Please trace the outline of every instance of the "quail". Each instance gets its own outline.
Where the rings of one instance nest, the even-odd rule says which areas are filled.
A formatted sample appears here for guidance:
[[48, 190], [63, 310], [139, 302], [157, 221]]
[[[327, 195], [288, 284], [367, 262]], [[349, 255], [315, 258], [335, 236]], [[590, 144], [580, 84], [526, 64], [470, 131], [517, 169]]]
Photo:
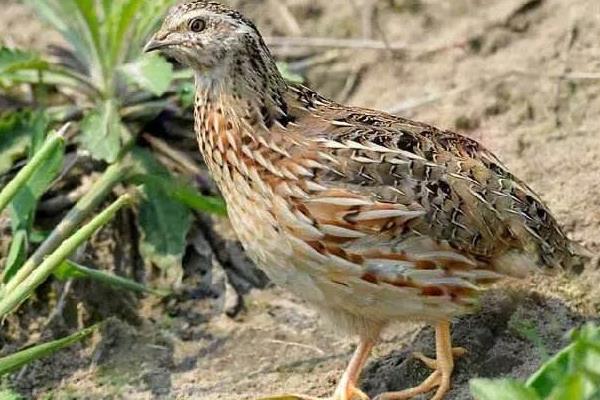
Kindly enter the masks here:
[[451, 347], [450, 320], [454, 317], [472, 311], [483, 288], [505, 277], [522, 279], [533, 273], [580, 269], [584, 259], [576, 245], [570, 241], [542, 201], [524, 182], [512, 175], [497, 157], [471, 138], [386, 113], [339, 104], [302, 85], [286, 82], [256, 26], [239, 12], [218, 3], [198, 0], [185, 2], [172, 8], [144, 50], [160, 50], [193, 70], [195, 77], [195, 127], [200, 151], [227, 204], [229, 218], [248, 255], [275, 282], [312, 305], [339, 330], [358, 337], [358, 345], [333, 395], [334, 400], [368, 399], [357, 386], [358, 377], [382, 329], [394, 321], [424, 321], [435, 326], [436, 360], [418, 355], [434, 372], [418, 387], [377, 395], [378, 400], [401, 400], [434, 391], [433, 400], [442, 399], [449, 389], [455, 358], [465, 350]]

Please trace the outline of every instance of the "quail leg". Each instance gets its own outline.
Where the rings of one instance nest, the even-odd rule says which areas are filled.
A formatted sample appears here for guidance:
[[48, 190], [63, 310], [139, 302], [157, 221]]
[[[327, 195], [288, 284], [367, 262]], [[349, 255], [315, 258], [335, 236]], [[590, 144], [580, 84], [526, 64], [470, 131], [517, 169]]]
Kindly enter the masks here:
[[[368, 400], [370, 398], [356, 386], [361, 371], [374, 345], [373, 339], [360, 338], [358, 345], [348, 365], [339, 382], [332, 398], [326, 400]], [[309, 396], [301, 395], [286, 395], [274, 397], [264, 398], [258, 400], [325, 400]]]
[[351, 359], [349, 364], [342, 377], [333, 396], [333, 400], [369, 400], [368, 396], [356, 387], [357, 382], [361, 371], [372, 349], [374, 344], [372, 340], [363, 338], [360, 338], [359, 343]]
[[448, 321], [438, 322], [435, 328], [436, 332], [436, 360], [433, 360], [419, 354], [415, 355], [422, 360], [426, 365], [435, 369], [433, 373], [418, 386], [397, 392], [390, 392], [381, 394], [374, 400], [400, 400], [409, 399], [421, 394], [427, 393], [437, 387], [437, 390], [431, 400], [441, 400], [450, 388], [450, 381], [454, 365], [454, 356], [458, 356], [464, 354], [464, 349], [459, 348], [453, 349], [451, 343], [450, 326]]

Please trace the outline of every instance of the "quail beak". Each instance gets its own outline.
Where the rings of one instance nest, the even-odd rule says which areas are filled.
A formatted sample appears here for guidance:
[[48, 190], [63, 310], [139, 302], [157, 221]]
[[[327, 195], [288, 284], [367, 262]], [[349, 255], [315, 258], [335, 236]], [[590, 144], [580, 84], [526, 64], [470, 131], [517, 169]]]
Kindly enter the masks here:
[[159, 41], [154, 38], [153, 38], [148, 41], [144, 47], [143, 52], [147, 53], [161, 49], [165, 45], [160, 41]]
[[179, 42], [175, 40], [162, 39], [158, 39], [156, 35], [150, 39], [145, 46], [143, 50], [146, 53], [163, 49], [170, 46], [174, 45], [179, 44]]

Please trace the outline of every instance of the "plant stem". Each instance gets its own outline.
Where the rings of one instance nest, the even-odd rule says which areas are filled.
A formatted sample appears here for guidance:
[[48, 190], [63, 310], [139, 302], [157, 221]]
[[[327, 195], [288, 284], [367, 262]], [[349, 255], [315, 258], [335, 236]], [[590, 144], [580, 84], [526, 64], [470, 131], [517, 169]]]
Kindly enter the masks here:
[[46, 343], [31, 347], [13, 354], [6, 356], [0, 359], [0, 376], [17, 369], [37, 359], [50, 355], [59, 350], [82, 340], [92, 334], [98, 327], [98, 325], [94, 325], [66, 337]]
[[0, 288], [0, 299], [6, 294], [13, 290], [20, 283], [39, 265], [41, 264], [45, 257], [56, 249], [80, 224], [106, 197], [119, 182], [125, 177], [131, 166], [121, 161], [108, 167], [104, 173], [89, 189], [85, 194], [61, 221], [48, 237], [36, 250], [14, 276], [3, 288]]
[[71, 69], [55, 65], [51, 65], [49, 70], [59, 74], [61, 74], [78, 82], [85, 88], [91, 92], [89, 97], [93, 100], [95, 98], [102, 97], [102, 93], [91, 81], [89, 77], [78, 73]]
[[165, 296], [170, 293], [165, 290], [154, 289], [129, 279], [100, 270], [89, 268], [78, 264], [69, 260], [66, 261], [69, 268], [81, 276], [115, 287], [123, 288], [129, 290], [140, 293], [149, 293], [161, 297]]
[[0, 193], [0, 212], [6, 207], [22, 187], [26, 185], [29, 179], [40, 166], [44, 162], [51, 157], [56, 148], [65, 142], [63, 135], [68, 126], [66, 125], [57, 133], [51, 133], [41, 148], [31, 159], [17, 174], [2, 190]]
[[87, 240], [101, 227], [110, 221], [120, 209], [126, 205], [133, 201], [132, 195], [126, 194], [117, 199], [116, 201], [67, 239], [63, 241], [57, 249], [52, 252], [31, 274], [12, 290], [6, 291], [6, 295], [0, 299], [0, 320], [2, 319], [22, 302], [27, 299], [32, 292], [49, 277], [52, 272], [83, 243]]

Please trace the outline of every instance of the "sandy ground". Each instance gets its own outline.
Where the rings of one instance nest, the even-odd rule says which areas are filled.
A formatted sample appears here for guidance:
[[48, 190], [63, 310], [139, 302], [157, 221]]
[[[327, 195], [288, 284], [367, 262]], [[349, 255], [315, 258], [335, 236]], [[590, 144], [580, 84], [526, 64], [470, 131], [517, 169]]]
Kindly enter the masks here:
[[[597, 254], [600, 249], [600, 50], [600, 3], [594, 0], [391, 0], [374, 2], [358, 0], [286, 0], [288, 19], [274, 1], [240, 1], [243, 8], [268, 35], [298, 34], [334, 38], [372, 38], [406, 46], [406, 51], [325, 49], [276, 49], [276, 53], [294, 57], [293, 66], [310, 54], [309, 85], [336, 99], [356, 105], [386, 110], [464, 133], [482, 142], [540, 194], [572, 237]], [[113, 318], [94, 339], [35, 365], [10, 378], [12, 385], [28, 396], [58, 398], [194, 399], [215, 400], [251, 399], [276, 393], [299, 392], [323, 397], [331, 393], [353, 349], [353, 338], [343, 338], [319, 324], [316, 313], [280, 289], [254, 290], [246, 299], [246, 310], [233, 320], [222, 313], [224, 298], [196, 300], [184, 299], [168, 305], [144, 298], [133, 312], [139, 314], [135, 324], [126, 318]], [[491, 291], [476, 314], [454, 320], [454, 342], [470, 351], [458, 363], [450, 399], [468, 399], [468, 379], [476, 376], [521, 378], [530, 374], [545, 356], [565, 345], [564, 333], [585, 320], [597, 319], [600, 311], [599, 268], [595, 259], [580, 277], [569, 279], [538, 279], [509, 287], [504, 285]], [[366, 369], [360, 386], [371, 395], [418, 384], [429, 372], [408, 355], [418, 349], [432, 355], [433, 331], [419, 324], [409, 323], [389, 329]], [[44, 28], [18, 28], [30, 15], [12, 1], [4, 0], [0, 27], [0, 38], [10, 43], [46, 44], [39, 37]]]

